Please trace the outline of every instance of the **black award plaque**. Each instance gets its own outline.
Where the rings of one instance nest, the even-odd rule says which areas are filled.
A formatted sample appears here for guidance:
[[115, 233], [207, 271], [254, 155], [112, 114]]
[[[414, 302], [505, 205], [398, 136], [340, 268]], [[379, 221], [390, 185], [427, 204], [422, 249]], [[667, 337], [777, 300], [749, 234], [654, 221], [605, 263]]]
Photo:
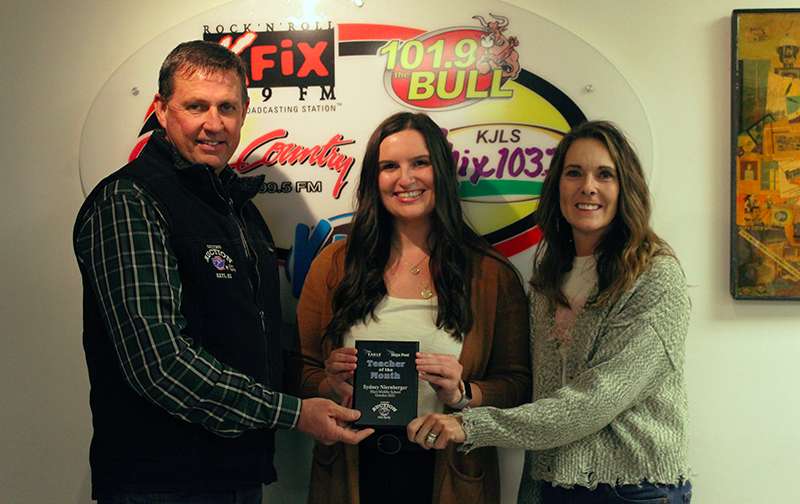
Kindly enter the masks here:
[[378, 341], [356, 341], [357, 357], [357, 366], [354, 376], [354, 385], [353, 408], [361, 411], [361, 417], [354, 424], [361, 427], [404, 427], [417, 416], [418, 375], [415, 364], [416, 354], [419, 348], [419, 342]]

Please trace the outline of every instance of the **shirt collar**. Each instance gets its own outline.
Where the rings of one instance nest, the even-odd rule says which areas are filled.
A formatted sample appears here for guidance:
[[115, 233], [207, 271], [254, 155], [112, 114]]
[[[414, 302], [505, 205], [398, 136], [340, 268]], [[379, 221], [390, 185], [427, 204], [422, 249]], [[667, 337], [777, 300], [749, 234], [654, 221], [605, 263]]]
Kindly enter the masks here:
[[166, 150], [169, 154], [172, 161], [172, 164], [176, 169], [181, 170], [194, 166], [193, 164], [181, 156], [174, 144], [167, 138], [165, 130], [160, 128], [153, 131], [150, 141], [155, 141], [157, 145]]
[[[234, 170], [227, 163], [217, 176], [222, 187], [232, 195], [237, 202], [242, 202], [250, 199], [258, 193], [265, 178], [265, 175], [242, 177], [238, 176]], [[194, 164], [184, 158], [166, 136], [165, 130], [158, 128], [152, 134], [151, 141], [155, 141], [157, 145], [167, 150], [171, 158], [174, 168], [181, 171], [191, 168], [201, 168], [214, 172], [208, 165], [202, 164]]]

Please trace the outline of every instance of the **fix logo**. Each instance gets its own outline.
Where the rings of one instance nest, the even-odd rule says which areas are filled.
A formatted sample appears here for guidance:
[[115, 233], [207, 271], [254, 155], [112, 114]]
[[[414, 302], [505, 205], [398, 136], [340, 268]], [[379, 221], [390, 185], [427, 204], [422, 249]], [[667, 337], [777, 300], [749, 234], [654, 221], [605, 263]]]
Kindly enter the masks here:
[[480, 22], [481, 27], [452, 27], [424, 33], [411, 40], [391, 40], [378, 50], [378, 55], [386, 55], [385, 87], [390, 96], [404, 105], [424, 110], [457, 108], [487, 98], [512, 98], [513, 91], [504, 87], [506, 82], [517, 78], [521, 70], [517, 48], [519, 44], [517, 37], [504, 34], [510, 25], [507, 17], [490, 14], [493, 20], [488, 22], [481, 16], [472, 16]]
[[223, 251], [220, 245], [206, 245], [207, 250], [204, 256], [204, 261], [212, 266], [215, 272], [216, 278], [225, 279], [231, 279], [233, 274], [237, 271], [230, 256]]
[[[250, 32], [244, 34], [220, 33], [204, 33], [203, 38], [229, 47], [240, 55], [246, 67], [249, 81], [247, 87], [269, 89], [279, 87], [295, 87], [303, 89], [308, 86], [327, 86], [326, 93], [332, 96], [335, 82], [334, 61], [334, 48], [335, 42], [333, 29]], [[264, 93], [265, 102], [269, 97]], [[236, 47], [236, 41], [241, 44]]]

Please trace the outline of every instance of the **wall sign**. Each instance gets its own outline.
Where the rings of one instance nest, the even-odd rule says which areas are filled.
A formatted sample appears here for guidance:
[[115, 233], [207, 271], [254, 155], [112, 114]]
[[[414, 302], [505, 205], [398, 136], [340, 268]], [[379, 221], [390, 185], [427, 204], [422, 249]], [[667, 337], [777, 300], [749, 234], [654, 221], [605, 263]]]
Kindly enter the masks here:
[[201, 38], [222, 44], [241, 55], [248, 69], [250, 104], [238, 151], [230, 162], [240, 174], [266, 174], [267, 180], [255, 201], [275, 235], [293, 296], [298, 295], [311, 260], [323, 244], [345, 233], [367, 136], [384, 117], [403, 109], [426, 111], [449, 133], [457, 163], [463, 207], [473, 226], [525, 273], [530, 271], [530, 257], [539, 237], [534, 215], [540, 188], [556, 143], [566, 130], [586, 117], [616, 120], [632, 137], [648, 167], [651, 159], [650, 130], [641, 105], [625, 80], [605, 58], [578, 37], [531, 13], [501, 2], [465, 1], [455, 10], [440, 2], [409, 1], [400, 6], [368, 1], [360, 8], [348, 0], [271, 2], [235, 1], [186, 21], [149, 43], [122, 65], [101, 90], [87, 118], [81, 142], [80, 169], [84, 192], [138, 153], [157, 124], [150, 102], [157, 89], [157, 71], [165, 55], [181, 41]]

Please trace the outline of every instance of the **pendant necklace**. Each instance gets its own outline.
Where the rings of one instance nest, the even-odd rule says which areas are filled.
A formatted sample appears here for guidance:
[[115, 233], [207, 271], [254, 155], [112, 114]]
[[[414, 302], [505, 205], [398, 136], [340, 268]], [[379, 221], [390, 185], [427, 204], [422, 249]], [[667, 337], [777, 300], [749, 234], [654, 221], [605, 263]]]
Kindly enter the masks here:
[[[429, 258], [425, 254], [416, 264], [412, 265], [409, 271], [413, 276], [419, 276], [422, 271], [422, 265], [425, 260]], [[422, 299], [428, 300], [433, 297], [433, 292], [429, 284], [424, 284], [420, 289], [419, 293]], [[408, 263], [405, 264], [408, 266]]]
[[420, 292], [420, 295], [423, 299], [427, 300], [433, 297], [433, 293], [429, 286], [425, 285], [426, 286], [423, 286]]
[[[427, 300], [433, 297], [433, 292], [428, 283], [427, 283], [420, 288], [420, 295], [423, 299]], [[411, 274], [416, 276], [420, 274], [422, 270], [421, 265], [428, 257], [426, 256], [410, 269]]]
[[427, 256], [423, 256], [416, 264], [412, 265], [410, 269], [410, 273], [415, 276], [419, 275], [421, 272], [421, 267], [420, 267], [423, 261], [424, 261], [428, 258]]

